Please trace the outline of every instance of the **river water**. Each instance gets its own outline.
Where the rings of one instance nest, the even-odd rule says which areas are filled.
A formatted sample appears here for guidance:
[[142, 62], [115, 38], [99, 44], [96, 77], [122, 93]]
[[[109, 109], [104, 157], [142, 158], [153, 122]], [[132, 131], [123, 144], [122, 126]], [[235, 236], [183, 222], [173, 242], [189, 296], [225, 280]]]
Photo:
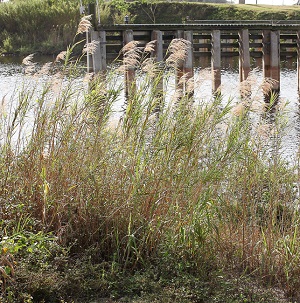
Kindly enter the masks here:
[[[300, 116], [299, 97], [297, 87], [296, 58], [290, 58], [281, 62], [281, 89], [279, 102], [284, 105], [284, 115], [288, 124], [284, 135], [282, 152], [288, 161], [294, 161], [297, 157], [300, 144]], [[41, 84], [49, 79], [49, 76], [42, 76], [37, 78], [24, 77], [24, 68], [21, 64], [22, 58], [14, 57], [0, 57], [0, 100], [11, 100], [13, 103], [13, 97], [18, 89], [24, 83], [24, 79], [26, 78], [27, 83], [31, 81], [36, 85], [37, 81]], [[222, 93], [224, 100], [233, 99], [236, 103], [240, 102], [239, 97], [239, 87], [238, 62], [237, 58], [222, 58]], [[195, 94], [196, 98], [208, 99], [212, 97], [211, 94], [212, 89], [209, 66], [210, 66], [210, 59], [205, 57], [196, 61], [195, 76]], [[256, 83], [253, 87], [252, 95], [262, 101], [262, 94], [259, 88], [263, 80], [261, 58], [256, 59], [252, 59], [252, 67], [256, 66], [252, 73]], [[53, 61], [53, 57], [35, 57], [35, 61], [41, 64]], [[124, 100], [119, 100], [117, 105], [116, 112], [120, 115], [124, 106]], [[168, 89], [172, 90], [172, 85], [168, 85]], [[84, 89], [84, 84], [80, 87]], [[175, 85], [173, 85], [173, 90], [175, 89]], [[169, 95], [173, 94], [170, 91]]]

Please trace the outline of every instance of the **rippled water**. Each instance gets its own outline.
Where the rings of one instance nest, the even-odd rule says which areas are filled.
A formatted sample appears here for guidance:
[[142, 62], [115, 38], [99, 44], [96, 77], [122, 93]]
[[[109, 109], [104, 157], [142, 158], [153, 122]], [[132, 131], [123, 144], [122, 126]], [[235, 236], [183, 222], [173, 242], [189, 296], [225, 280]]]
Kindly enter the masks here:
[[[291, 58], [282, 62], [281, 77], [280, 103], [286, 102], [287, 104], [284, 110], [288, 123], [287, 130], [283, 142], [283, 152], [286, 156], [288, 160], [293, 161], [298, 151], [300, 140], [300, 116], [299, 99], [297, 87], [296, 58]], [[21, 64], [21, 59], [16, 57], [9, 58], [3, 57], [0, 60], [0, 100], [9, 100], [11, 96], [16, 95], [16, 91], [24, 82], [24, 70]], [[238, 63], [237, 58], [223, 58], [222, 65], [222, 94], [225, 100], [230, 98], [239, 103], [239, 86]], [[195, 98], [211, 99], [211, 92], [212, 86], [209, 72], [210, 58], [204, 57], [196, 61], [197, 68], [195, 68], [196, 81], [195, 88]], [[252, 95], [261, 99], [263, 95], [259, 91], [259, 86], [263, 79], [261, 64], [261, 59], [253, 59], [252, 66], [257, 66], [253, 72], [254, 77], [258, 83], [253, 88]], [[47, 77], [27, 77], [26, 82], [40, 85], [50, 79]], [[54, 60], [50, 57], [43, 57], [41, 58], [34, 58], [42, 64]], [[116, 110], [118, 112], [122, 111], [124, 101], [119, 99]], [[169, 94], [170, 96], [174, 90], [174, 86], [168, 84]]]

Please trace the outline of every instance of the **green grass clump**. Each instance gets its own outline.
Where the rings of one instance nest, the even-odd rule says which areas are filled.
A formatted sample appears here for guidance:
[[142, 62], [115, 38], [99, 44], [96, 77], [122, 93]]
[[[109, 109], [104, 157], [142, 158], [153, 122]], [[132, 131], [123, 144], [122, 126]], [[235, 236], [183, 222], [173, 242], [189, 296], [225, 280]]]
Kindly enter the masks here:
[[40, 52], [46, 54], [58, 53], [72, 42], [79, 19], [79, 10], [78, 3], [72, 0], [64, 1], [47, 1], [35, 0], [33, 1], [12, 1], [5, 3], [1, 3], [0, 10], [0, 35], [2, 43], [0, 45], [1, 52], [28, 54], [31, 52]]
[[[23, 89], [7, 104], [3, 99], [0, 120], [1, 133], [0, 174], [1, 244], [0, 274], [2, 285], [1, 296], [4, 301], [57, 302], [71, 295], [78, 297], [104, 297], [140, 296], [150, 291], [147, 285], [156, 282], [161, 292], [169, 288], [184, 302], [220, 298], [221, 294], [210, 291], [217, 285], [226, 290], [235, 278], [222, 279], [223, 272], [239, 279], [246, 276], [262, 284], [281, 287], [287, 296], [296, 298], [299, 294], [299, 216], [295, 188], [298, 178], [296, 169], [284, 161], [280, 148], [283, 125], [279, 116], [272, 113], [272, 106], [261, 113], [258, 128], [254, 127], [250, 100], [245, 100], [237, 107], [230, 101], [226, 102], [219, 96], [210, 100], [191, 99], [188, 82], [184, 82], [186, 91], [167, 102], [161, 90], [161, 79], [170, 84], [171, 73], [168, 67], [162, 70], [148, 58], [146, 51], [142, 52], [134, 42], [127, 48], [126, 65], [93, 78], [88, 90], [74, 75], [81, 66], [75, 64], [69, 50], [65, 55], [65, 65], [52, 64], [50, 81], [41, 89]], [[138, 86], [131, 86], [126, 106], [119, 120], [115, 111], [118, 100], [124, 98], [118, 70], [127, 70], [129, 66], [140, 67]], [[250, 302], [255, 294], [246, 290], [237, 296], [231, 292], [229, 302]], [[191, 296], [187, 297], [182, 289], [173, 287], [183, 282], [186, 276], [195, 278], [193, 285], [189, 277], [187, 283]], [[204, 292], [194, 291], [198, 284]], [[270, 131], [261, 133], [259, 127]], [[168, 281], [174, 281], [172, 288]]]

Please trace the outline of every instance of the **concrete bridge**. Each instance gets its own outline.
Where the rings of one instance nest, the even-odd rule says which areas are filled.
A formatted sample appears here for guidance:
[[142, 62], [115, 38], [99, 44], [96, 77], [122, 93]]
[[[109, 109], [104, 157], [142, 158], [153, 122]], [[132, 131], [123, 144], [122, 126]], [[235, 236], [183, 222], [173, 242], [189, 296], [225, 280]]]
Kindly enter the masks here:
[[250, 57], [262, 57], [263, 76], [274, 80], [272, 86], [274, 92], [280, 92], [280, 59], [293, 56], [297, 58], [298, 80], [296, 85], [300, 91], [300, 21], [286, 21], [264, 20], [251, 21], [243, 20], [216, 21], [204, 20], [191, 20], [187, 19], [184, 24], [120, 24], [111, 26], [105, 25], [99, 25], [90, 32], [90, 39], [99, 42], [95, 53], [88, 58], [88, 70], [97, 73], [106, 70], [107, 59], [117, 57], [124, 44], [134, 40], [139, 41], [139, 46], [144, 47], [150, 40], [155, 40], [155, 51], [151, 54], [158, 62], [164, 60], [166, 51], [173, 38], [183, 38], [191, 42], [186, 61], [178, 69], [193, 75], [193, 64], [195, 56], [200, 57], [200, 68], [201, 66], [201, 56], [210, 55], [211, 59], [212, 81], [213, 93], [221, 86], [221, 56], [238, 56], [240, 81], [246, 80], [251, 68]]

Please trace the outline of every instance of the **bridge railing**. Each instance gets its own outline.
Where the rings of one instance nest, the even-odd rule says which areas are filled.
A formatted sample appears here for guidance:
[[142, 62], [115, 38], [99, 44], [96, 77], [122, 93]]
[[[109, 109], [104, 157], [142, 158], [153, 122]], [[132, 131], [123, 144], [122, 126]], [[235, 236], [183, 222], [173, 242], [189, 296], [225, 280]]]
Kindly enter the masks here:
[[197, 20], [191, 19], [188, 17], [186, 17], [186, 22], [189, 24], [205, 24], [224, 25], [228, 25], [232, 24], [239, 25], [267, 25], [300, 25], [300, 20]]

